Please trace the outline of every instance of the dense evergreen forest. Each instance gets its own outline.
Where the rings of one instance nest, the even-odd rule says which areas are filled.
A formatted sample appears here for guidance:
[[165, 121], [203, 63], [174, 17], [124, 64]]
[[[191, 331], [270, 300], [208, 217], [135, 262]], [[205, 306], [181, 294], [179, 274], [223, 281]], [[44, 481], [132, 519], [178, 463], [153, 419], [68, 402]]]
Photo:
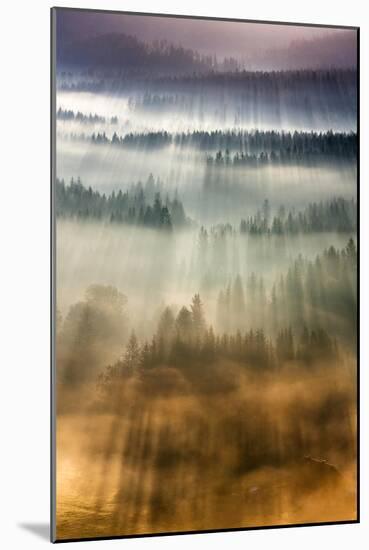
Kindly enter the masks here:
[[211, 326], [207, 326], [202, 302], [199, 294], [195, 294], [189, 308], [183, 306], [175, 318], [170, 308], [166, 308], [160, 318], [156, 332], [151, 341], [140, 345], [134, 332], [131, 333], [124, 355], [113, 365], [108, 367], [99, 377], [101, 383], [113, 382], [115, 378], [133, 374], [138, 370], [163, 365], [169, 365], [173, 367], [188, 369], [195, 365], [201, 368], [228, 360], [260, 371], [280, 366], [287, 361], [299, 361], [303, 364], [312, 364], [316, 361], [323, 361], [327, 364], [337, 358], [338, 351], [336, 339], [330, 337], [324, 329], [318, 328], [311, 330], [304, 326], [299, 335], [295, 337], [290, 327], [279, 331], [274, 339], [266, 337], [263, 329], [251, 329], [243, 333], [239, 330], [234, 334], [225, 333], [216, 334]]
[[[122, 358], [112, 365], [108, 366], [98, 377], [99, 384], [106, 385], [113, 384], [121, 378], [136, 374], [141, 370], [166, 365], [181, 369], [190, 369], [194, 366], [205, 369], [210, 365], [227, 361], [232, 361], [247, 368], [257, 369], [261, 372], [265, 369], [274, 369], [284, 365], [288, 361], [296, 361], [304, 365], [316, 362], [323, 361], [327, 364], [336, 360], [339, 353], [336, 342], [322, 329], [309, 331], [306, 327], [296, 343], [290, 328], [280, 331], [275, 340], [266, 338], [263, 330], [251, 330], [243, 334], [237, 332], [234, 336], [225, 334], [221, 336], [214, 334], [212, 327], [204, 330], [202, 336], [193, 341], [183, 338], [183, 331], [187, 328], [186, 323], [190, 323], [193, 318], [193, 303], [192, 312], [185, 307], [181, 310], [179, 319], [174, 320], [169, 309], [165, 311], [161, 320], [161, 326], [170, 329], [177, 334], [171, 340], [162, 336], [154, 337], [150, 343], [145, 342], [141, 346], [133, 332], [127, 344], [125, 353]], [[199, 299], [197, 294], [192, 301]]]
[[126, 346], [130, 326], [127, 309], [127, 297], [112, 286], [93, 285], [87, 289], [85, 300], [71, 306], [65, 317], [58, 320], [58, 340], [60, 347], [60, 364], [67, 375], [75, 377], [91, 377], [99, 365], [99, 345], [106, 352], [107, 345], [112, 355], [120, 349], [126, 349], [124, 362], [120, 359], [110, 372], [118, 372], [123, 366], [131, 369], [165, 364], [175, 366], [218, 362], [226, 358], [260, 369], [274, 367], [287, 360], [299, 360], [307, 364], [316, 360], [333, 360], [338, 352], [338, 343], [344, 349], [354, 349], [356, 345], [356, 315], [357, 253], [354, 241], [350, 239], [345, 248], [340, 251], [331, 246], [311, 262], [299, 257], [284, 274], [277, 277], [271, 287], [267, 288], [262, 277], [251, 274], [245, 281], [238, 275], [219, 291], [215, 321], [210, 325], [206, 319], [206, 309], [199, 294], [195, 294], [189, 307], [163, 307], [151, 339], [139, 345], [136, 335], [132, 334]]
[[[133, 331], [130, 336], [123, 356], [115, 363], [104, 370], [99, 377], [100, 383], [106, 384], [143, 369], [166, 365], [178, 368], [190, 369], [194, 367], [205, 370], [210, 365], [232, 361], [260, 372], [264, 369], [277, 368], [290, 360], [306, 365], [322, 362], [326, 365], [335, 362], [340, 352], [338, 342], [355, 346], [356, 324], [356, 247], [351, 239], [344, 250], [339, 251], [331, 247], [311, 263], [299, 258], [283, 277], [272, 288], [271, 295], [267, 296], [262, 280], [252, 275], [247, 282], [245, 292], [240, 277], [219, 294], [217, 329], [207, 323], [205, 309], [199, 294], [195, 294], [189, 307], [183, 305], [176, 314], [170, 306], [163, 309], [151, 341], [143, 341], [141, 345]], [[79, 323], [83, 336], [95, 338], [105, 333], [97, 329], [109, 310], [114, 312], [124, 322], [123, 309], [126, 299], [115, 290], [108, 287], [91, 287], [87, 303], [72, 307], [60, 329], [61, 338], [73, 333], [73, 323]], [[112, 304], [102, 317], [101, 300], [104, 296]], [[88, 307], [90, 324], [82, 330], [81, 322], [85, 317], [84, 310]], [[343, 335], [341, 323], [345, 323]]]
[[56, 113], [57, 120], [64, 121], [73, 121], [85, 124], [104, 124], [108, 123], [113, 124], [118, 124], [118, 117], [116, 116], [111, 117], [108, 119], [95, 113], [94, 114], [90, 113], [88, 115], [83, 113], [79, 111], [75, 112], [72, 110], [62, 109], [60, 106]]
[[349, 200], [342, 198], [334, 198], [330, 200], [310, 203], [305, 209], [299, 211], [286, 209], [282, 204], [273, 216], [270, 201], [266, 199], [256, 215], [251, 216], [241, 219], [238, 230], [229, 223], [214, 225], [208, 230], [201, 228], [199, 239], [206, 241], [208, 237], [213, 238], [219, 238], [233, 234], [239, 230], [240, 234], [261, 235], [294, 235], [302, 233], [326, 232], [353, 233], [357, 230], [357, 200]]
[[157, 40], [150, 44], [143, 42], [134, 36], [121, 33], [110, 33], [104, 35], [88, 38], [67, 44], [58, 51], [58, 63], [63, 66], [91, 66], [90, 74], [103, 68], [105, 74], [109, 68], [115, 72], [136, 73], [154, 74], [158, 72], [173, 74], [184, 72], [203, 71], [208, 72], [213, 66], [213, 56], [202, 55], [190, 49], [175, 45], [165, 40]]
[[146, 183], [145, 190], [140, 182], [123, 193], [120, 189], [117, 193], [113, 192], [108, 196], [83, 186], [79, 177], [75, 182], [73, 178], [68, 186], [63, 180], [56, 180], [56, 215], [60, 218], [73, 218], [81, 220], [100, 220], [115, 223], [122, 223], [131, 224], [171, 231], [173, 227], [183, 227], [190, 224], [190, 220], [186, 216], [183, 206], [176, 193], [172, 200], [167, 196], [163, 202], [159, 189], [155, 194], [151, 204], [149, 201], [155, 187], [160, 187], [151, 176]]
[[[125, 191], [112, 192], [109, 196], [85, 187], [79, 178], [71, 180], [69, 186], [62, 180], [56, 180], [56, 215], [61, 218], [73, 218], [83, 220], [93, 219], [118, 223], [134, 224], [165, 229], [185, 227], [191, 225], [191, 221], [186, 215], [183, 205], [176, 192], [172, 200], [167, 193], [165, 200], [162, 199], [163, 187], [160, 180], [156, 182], [151, 174], [145, 184], [138, 182]], [[237, 233], [255, 235], [280, 235], [321, 232], [343, 232], [352, 233], [356, 231], [357, 223], [357, 201], [341, 198], [335, 198], [328, 201], [317, 203], [311, 203], [302, 211], [287, 210], [282, 204], [274, 215], [268, 199], [265, 200], [262, 206], [255, 215], [241, 219], [238, 229], [229, 223], [217, 224], [207, 229], [202, 226], [199, 235], [199, 241], [204, 249], [210, 241]]]
[[[310, 93], [313, 97], [325, 95], [341, 102], [346, 98], [350, 97], [351, 109], [356, 103], [355, 93], [357, 80], [357, 73], [355, 69], [339, 69], [335, 68], [327, 69], [278, 70], [266, 71], [231, 70], [226, 72], [215, 70], [200, 72], [193, 71], [189, 74], [174, 74], [165, 75], [147, 70], [129, 74], [125, 71], [115, 70], [108, 72], [96, 68], [85, 73], [63, 71], [59, 72], [58, 86], [61, 91], [81, 91], [99, 93], [114, 90], [119, 93], [133, 92], [139, 84], [145, 83], [146, 93], [176, 93], [180, 95], [186, 94], [192, 91], [200, 95], [204, 93], [204, 88], [213, 97], [225, 91], [232, 96], [241, 96], [244, 102], [258, 97], [275, 101], [279, 98], [293, 97], [296, 103], [307, 106], [306, 97]], [[142, 102], [136, 94], [138, 105]]]
[[227, 148], [223, 153], [220, 149], [215, 156], [208, 155], [206, 160], [209, 167], [217, 166], [234, 168], [243, 167], [248, 167], [261, 168], [268, 165], [279, 164], [297, 164], [301, 166], [308, 166], [319, 163], [329, 163], [333, 161], [340, 162], [352, 162], [356, 160], [357, 156], [356, 148], [346, 147], [337, 147], [317, 148], [305, 150], [301, 147], [292, 146], [292, 148], [288, 147], [277, 152], [272, 149], [271, 153], [263, 152], [259, 154], [249, 154], [242, 151], [231, 155]]
[[[207, 160], [208, 165], [234, 165], [261, 164], [269, 162], [289, 162], [293, 161], [308, 162], [321, 158], [329, 160], [338, 159], [356, 160], [357, 154], [357, 137], [355, 133], [309, 132], [242, 131], [200, 131], [172, 134], [166, 131], [141, 133], [128, 133], [120, 137], [115, 131], [110, 139], [105, 132], [99, 133], [94, 133], [90, 136], [72, 133], [68, 137], [73, 140], [90, 140], [93, 144], [114, 145], [128, 148], [151, 149], [166, 147], [173, 144], [182, 147], [190, 147], [206, 151], [217, 150], [216, 156], [208, 155]], [[231, 150], [236, 152], [231, 156]]]
[[296, 331], [302, 331], [305, 325], [317, 327], [322, 326], [351, 345], [356, 342], [357, 270], [357, 254], [355, 242], [351, 238], [345, 249], [340, 251], [332, 246], [327, 249], [313, 261], [307, 261], [300, 256], [287, 271], [275, 280], [270, 289], [267, 289], [263, 277], [252, 274], [244, 281], [237, 275], [218, 293], [217, 312], [217, 326], [219, 330], [229, 333], [246, 327], [255, 326], [264, 327], [269, 333], [274, 334], [286, 325], [292, 326]]

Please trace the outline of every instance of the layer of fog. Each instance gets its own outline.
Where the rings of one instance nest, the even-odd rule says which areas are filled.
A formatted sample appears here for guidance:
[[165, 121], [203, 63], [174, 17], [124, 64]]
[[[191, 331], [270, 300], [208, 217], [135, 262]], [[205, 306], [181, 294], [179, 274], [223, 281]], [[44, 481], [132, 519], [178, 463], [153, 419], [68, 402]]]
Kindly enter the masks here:
[[[312, 99], [308, 93], [304, 99], [299, 95], [283, 98], [276, 98], [274, 103], [270, 98], [233, 96], [228, 97], [223, 94], [211, 98], [205, 93], [200, 95], [196, 92], [188, 94], [168, 93], [165, 89], [158, 93], [152, 92], [151, 101], [159, 101], [159, 106], [147, 104], [145, 97], [145, 90], [141, 89], [128, 94], [110, 95], [86, 92], [74, 92], [58, 90], [57, 97], [57, 108], [80, 111], [86, 114], [96, 113], [107, 118], [117, 116], [119, 120], [117, 131], [123, 132], [132, 131], [136, 132], [165, 130], [172, 132], [199, 130], [221, 130], [233, 128], [268, 130], [304, 130], [327, 131], [331, 129], [335, 131], [356, 131], [356, 115], [352, 105], [357, 93], [352, 89], [352, 96], [333, 98], [316, 94]], [[71, 130], [68, 123], [61, 123], [63, 130]], [[111, 134], [115, 129], [105, 127], [107, 134]], [[174, 101], [178, 104], [171, 105], [169, 101]]]
[[[95, 384], [74, 390], [60, 385], [58, 389], [60, 408], [57, 421], [57, 521], [59, 538], [85, 537], [142, 533], [349, 520], [356, 518], [356, 429], [355, 362], [350, 358], [341, 358], [334, 364], [318, 364], [309, 368], [291, 363], [274, 373], [242, 367], [229, 361], [216, 367], [191, 369], [158, 368], [123, 380], [99, 395]], [[205, 370], [209, 380], [216, 380], [216, 387], [209, 391], [198, 391]]]
[[[283, 275], [301, 253], [306, 259], [313, 259], [325, 249], [332, 245], [339, 249], [344, 248], [348, 240], [348, 234], [318, 234], [289, 236], [257, 237], [246, 235], [235, 235], [226, 239], [224, 245], [219, 244], [222, 253], [217, 254], [216, 247], [205, 259], [200, 247], [198, 230], [194, 229], [166, 235], [154, 230], [122, 225], [118, 226], [87, 222], [57, 221], [57, 306], [62, 315], [66, 315], [70, 306], [83, 298], [86, 288], [92, 284], [112, 285], [120, 290], [128, 298], [127, 309], [130, 327], [150, 338], [158, 316], [165, 306], [173, 306], [175, 310], [190, 302], [192, 296], [200, 291], [205, 305], [208, 321], [214, 324], [216, 319], [216, 307], [219, 292], [239, 274], [244, 282], [252, 273], [263, 277], [266, 291], [269, 295], [273, 283], [277, 281], [279, 276]], [[216, 281], [209, 285], [210, 277]]]
[[58, 140], [57, 149], [57, 175], [68, 183], [73, 178], [80, 177], [85, 187], [89, 187], [109, 194], [113, 190], [125, 190], [139, 181], [144, 185], [149, 175], [153, 173], [155, 179], [159, 178], [163, 186], [163, 195], [168, 191], [171, 196], [177, 190], [186, 210], [186, 214], [199, 223], [239, 223], [241, 217], [255, 213], [264, 199], [268, 198], [277, 209], [282, 203], [290, 208], [303, 208], [310, 202], [325, 200], [335, 195], [350, 199], [356, 196], [356, 167], [351, 163], [334, 163], [315, 166], [281, 165], [256, 168], [237, 169], [216, 167], [209, 170], [206, 161], [206, 152], [180, 148], [173, 145], [157, 150], [138, 149], [134, 150], [110, 145], [97, 145], [90, 143]]

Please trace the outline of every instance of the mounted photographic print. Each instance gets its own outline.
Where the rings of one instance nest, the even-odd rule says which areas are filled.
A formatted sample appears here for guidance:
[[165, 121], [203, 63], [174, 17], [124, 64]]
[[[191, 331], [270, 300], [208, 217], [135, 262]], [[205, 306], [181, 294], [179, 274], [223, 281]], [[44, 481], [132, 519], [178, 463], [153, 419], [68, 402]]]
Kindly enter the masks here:
[[358, 521], [357, 444], [358, 409], [357, 294], [358, 268], [358, 28], [292, 24], [56, 8], [52, 10], [52, 511], [52, 541], [64, 541]]

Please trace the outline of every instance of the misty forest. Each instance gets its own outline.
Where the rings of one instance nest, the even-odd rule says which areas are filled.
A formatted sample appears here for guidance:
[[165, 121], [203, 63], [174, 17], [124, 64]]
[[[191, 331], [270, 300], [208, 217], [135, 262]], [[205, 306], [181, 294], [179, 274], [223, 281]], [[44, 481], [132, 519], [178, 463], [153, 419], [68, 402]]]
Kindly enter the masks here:
[[348, 30], [160, 18], [78, 12], [61, 9], [57, 11], [56, 56], [56, 179], [54, 186], [56, 225], [56, 487], [57, 539], [64, 539], [356, 520], [357, 219], [356, 31]]

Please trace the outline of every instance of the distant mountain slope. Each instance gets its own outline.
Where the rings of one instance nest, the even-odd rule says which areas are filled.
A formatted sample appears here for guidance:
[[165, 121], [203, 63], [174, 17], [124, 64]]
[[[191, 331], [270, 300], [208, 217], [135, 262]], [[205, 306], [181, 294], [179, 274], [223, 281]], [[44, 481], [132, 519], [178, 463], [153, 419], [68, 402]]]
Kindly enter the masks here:
[[288, 48], [269, 50], [260, 56], [259, 60], [259, 64], [266, 69], [298, 69], [305, 68], [316, 69], [321, 68], [328, 69], [333, 67], [338, 68], [354, 68], [357, 64], [357, 41], [355, 32], [338, 31], [328, 33], [324, 36], [316, 38], [312, 40], [301, 39], [292, 41]]
[[163, 72], [179, 73], [209, 70], [212, 66], [211, 56], [203, 56], [190, 49], [186, 49], [181, 46], [175, 46], [165, 41], [156, 42], [150, 45], [140, 41], [136, 37], [120, 33], [111, 33], [69, 42], [65, 45], [60, 44], [57, 54], [58, 63], [64, 66], [96, 67], [119, 68], [123, 70], [144, 71], [149, 73], [158, 71]]
[[231, 57], [218, 59], [212, 54], [201, 54], [195, 50], [163, 40], [147, 43], [131, 35], [115, 32], [80, 38], [71, 38], [59, 41], [57, 55], [58, 62], [61, 66], [118, 69], [131, 72], [161, 74], [179, 74], [206, 73], [210, 71], [232, 72], [238, 70], [277, 70], [353, 68], [357, 65], [357, 45], [356, 32], [336, 31], [312, 40], [301, 39], [292, 41], [288, 48], [262, 49], [247, 53], [241, 49], [237, 58]]

